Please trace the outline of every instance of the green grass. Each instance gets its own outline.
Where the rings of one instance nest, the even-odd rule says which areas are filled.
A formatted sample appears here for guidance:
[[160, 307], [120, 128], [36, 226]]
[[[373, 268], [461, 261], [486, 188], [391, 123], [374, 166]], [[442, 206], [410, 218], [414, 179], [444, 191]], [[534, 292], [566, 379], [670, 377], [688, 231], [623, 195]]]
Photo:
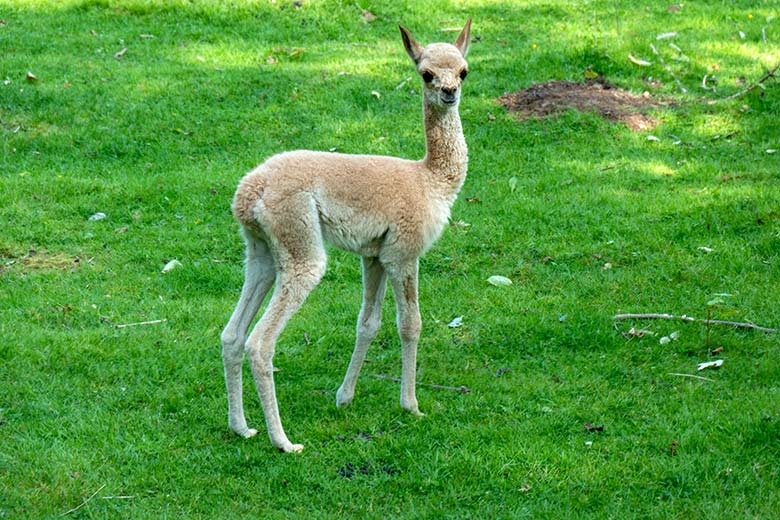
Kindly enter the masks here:
[[[696, 1], [668, 13], [666, 3], [462, 0], [457, 2], [282, 1], [154, 0], [0, 0], [0, 363], [0, 518], [54, 518], [82, 504], [71, 518], [773, 518], [780, 507], [780, 336], [720, 327], [711, 329], [710, 347], [723, 346], [724, 365], [705, 381], [669, 375], [696, 372], [696, 363], [710, 359], [704, 326], [663, 321], [612, 323], [617, 312], [665, 312], [705, 317], [705, 303], [719, 293], [729, 293], [713, 317], [780, 327], [780, 152], [780, 95], [776, 80], [730, 103], [704, 102], [737, 92], [780, 60], [778, 1]], [[391, 296], [351, 408], [335, 409], [335, 393], [349, 359], [360, 296], [359, 263], [347, 254], [331, 250], [329, 272], [281, 337], [275, 362], [282, 417], [291, 440], [307, 445], [300, 456], [283, 456], [270, 448], [248, 370], [245, 374], [247, 416], [262, 432], [249, 442], [228, 433], [219, 339], [242, 282], [242, 244], [228, 208], [233, 191], [242, 174], [274, 152], [302, 148], [420, 157], [424, 151], [417, 80], [395, 87], [413, 73], [395, 25], [406, 24], [421, 42], [455, 38], [439, 28], [459, 26], [474, 16], [469, 74], [461, 107], [470, 153], [470, 173], [452, 216], [468, 227], [451, 227], [421, 262], [420, 290], [424, 327], [419, 356], [419, 381], [471, 388], [469, 395], [420, 387], [421, 420], [400, 412], [397, 385], [368, 374], [398, 375], [400, 360]], [[496, 104], [498, 95], [551, 79], [581, 80], [588, 66], [619, 86], [673, 100], [652, 132], [637, 132], [573, 111], [548, 120], [519, 122]], [[684, 95], [650, 49], [654, 43], [687, 91]], [[688, 60], [655, 36], [671, 31]], [[513, 279], [511, 287], [492, 287], [485, 280], [496, 273]], [[649, 328], [656, 336], [623, 338], [630, 326]], [[718, 93], [701, 89], [703, 74], [717, 75]], [[165, 323], [117, 329], [111, 325], [159, 319]], [[160, 269], [174, 257], [184, 266], [163, 276]], [[649, 68], [632, 65], [627, 54], [653, 62]], [[662, 346], [658, 338], [675, 331], [680, 339]], [[378, 16], [369, 24], [360, 19], [364, 8]], [[449, 321], [462, 314], [464, 326], [450, 330]], [[586, 432], [585, 422], [604, 426], [604, 432]]]

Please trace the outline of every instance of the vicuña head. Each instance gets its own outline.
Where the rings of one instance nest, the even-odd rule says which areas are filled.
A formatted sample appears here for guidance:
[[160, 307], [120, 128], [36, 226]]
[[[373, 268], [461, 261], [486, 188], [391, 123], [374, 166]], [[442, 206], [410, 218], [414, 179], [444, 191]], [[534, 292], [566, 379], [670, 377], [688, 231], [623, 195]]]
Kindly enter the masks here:
[[[229, 407], [229, 427], [238, 434], [249, 438], [258, 432], [249, 428], [244, 415], [241, 378], [244, 348], [248, 356], [272, 445], [285, 452], [299, 452], [304, 446], [290, 443], [282, 427], [275, 391], [272, 361], [278, 336], [326, 271], [325, 242], [362, 256], [363, 300], [358, 319], [355, 347], [344, 379], [336, 395], [337, 406], [346, 406], [352, 401], [358, 376], [368, 348], [380, 326], [383, 301], [388, 280], [395, 296], [398, 331], [402, 346], [401, 408], [421, 416], [415, 392], [416, 355], [421, 323], [418, 301], [418, 259], [443, 231], [467, 171], [467, 150], [458, 113], [462, 82], [468, 72], [465, 56], [469, 45], [470, 19], [453, 45], [440, 43], [420, 47], [406, 28], [401, 27], [403, 43], [424, 83], [423, 107], [426, 142], [426, 157], [418, 161], [375, 155], [352, 155], [301, 150], [274, 155], [245, 176], [240, 183], [233, 200], [233, 211], [242, 228], [246, 243], [245, 280], [238, 303], [222, 335], [223, 355]], [[261, 318], [247, 337], [247, 331], [271, 286], [276, 286]]]
[[424, 99], [426, 103], [435, 106], [445, 107], [457, 105], [459, 101], [461, 84], [468, 74], [468, 66], [465, 59], [468, 50], [471, 19], [469, 19], [464, 29], [454, 44], [440, 43], [434, 43], [422, 48], [415, 40], [407, 28], [399, 26], [407, 53], [415, 64], [424, 84]]

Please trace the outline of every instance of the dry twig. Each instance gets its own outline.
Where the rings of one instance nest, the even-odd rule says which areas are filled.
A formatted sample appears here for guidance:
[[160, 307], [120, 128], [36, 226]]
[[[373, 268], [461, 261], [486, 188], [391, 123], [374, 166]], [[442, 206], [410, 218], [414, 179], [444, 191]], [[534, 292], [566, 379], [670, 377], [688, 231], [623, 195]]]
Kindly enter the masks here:
[[670, 376], [675, 376], [691, 378], [707, 381], [714, 382], [714, 380], [712, 379], [701, 376], [689, 374], [681, 373], [669, 373]]
[[73, 513], [77, 511], [83, 507], [97, 495], [100, 491], [106, 487], [106, 484], [103, 484], [90, 496], [87, 498], [80, 504], [74, 508], [66, 512], [61, 514], [60, 516], [65, 516], [69, 514]]
[[721, 98], [708, 101], [708, 104], [714, 104], [720, 102], [734, 99], [742, 96], [750, 92], [764, 83], [768, 79], [777, 77], [776, 73], [780, 70], [780, 62], [779, 62], [758, 80], [744, 89], [734, 94]]
[[[435, 384], [428, 384], [424, 383], [416, 382], [417, 385], [435, 389], [442, 390], [451, 391], [459, 393], [466, 394], [470, 393], [470, 389], [465, 386], [455, 387], [451, 386], [447, 386]], [[367, 374], [371, 377], [378, 379], [391, 381], [397, 383], [401, 382], [400, 378], [395, 377], [382, 374]]]
[[696, 322], [705, 324], [729, 326], [740, 328], [744, 328], [756, 330], [767, 333], [780, 333], [780, 329], [770, 328], [761, 326], [746, 322], [738, 322], [721, 320], [707, 319], [699, 319], [685, 315], [677, 316], [669, 314], [647, 313], [649, 314], [618, 314], [613, 317], [614, 320], [641, 319], [652, 319], [675, 320], [689, 322]]
[[662, 56], [654, 45], [650, 43], [650, 47], [653, 52], [658, 58], [659, 61], [665, 69], [672, 77], [683, 94], [687, 93], [687, 90], [680, 81], [669, 65], [665, 61]]
[[124, 328], [136, 326], [142, 326], [156, 324], [163, 323], [167, 321], [167, 319], [159, 319], [157, 320], [152, 320], [148, 321], [131, 323], [123, 324], [117, 324], [113, 326], [116, 328]]

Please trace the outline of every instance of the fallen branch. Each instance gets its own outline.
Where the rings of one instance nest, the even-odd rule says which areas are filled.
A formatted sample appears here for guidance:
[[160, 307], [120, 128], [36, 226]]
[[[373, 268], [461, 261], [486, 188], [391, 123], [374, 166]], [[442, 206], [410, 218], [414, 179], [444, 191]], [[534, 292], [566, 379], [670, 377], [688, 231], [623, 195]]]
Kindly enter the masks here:
[[757, 325], [747, 322], [738, 322], [721, 320], [707, 319], [699, 319], [685, 315], [678, 316], [667, 314], [662, 314], [651, 313], [647, 314], [618, 314], [613, 317], [614, 320], [641, 319], [652, 319], [673, 320], [689, 322], [694, 322], [713, 325], [720, 325], [751, 329], [767, 333], [780, 333], [780, 329], [770, 328]]
[[707, 381], [714, 382], [715, 380], [701, 376], [694, 375], [690, 374], [680, 373], [669, 373], [670, 376], [675, 376], [691, 378]]
[[780, 62], [776, 65], [757, 81], [744, 89], [734, 94], [721, 98], [708, 101], [708, 104], [713, 104], [724, 101], [735, 99], [744, 95], [759, 87], [768, 79], [777, 77], [776, 74], [780, 68]]
[[106, 487], [106, 484], [104, 484], [99, 488], [90, 496], [86, 499], [78, 506], [66, 512], [61, 514], [60, 516], [65, 516], [69, 514], [73, 513], [77, 511], [83, 507], [97, 495], [100, 491]]
[[[451, 386], [447, 386], [435, 384], [431, 384], [416, 382], [416, 385], [441, 390], [451, 391], [464, 394], [468, 394], [472, 391], [465, 386], [455, 387]], [[378, 379], [391, 381], [397, 383], [401, 382], [400, 378], [395, 377], [382, 374], [367, 374], [371, 377]]]

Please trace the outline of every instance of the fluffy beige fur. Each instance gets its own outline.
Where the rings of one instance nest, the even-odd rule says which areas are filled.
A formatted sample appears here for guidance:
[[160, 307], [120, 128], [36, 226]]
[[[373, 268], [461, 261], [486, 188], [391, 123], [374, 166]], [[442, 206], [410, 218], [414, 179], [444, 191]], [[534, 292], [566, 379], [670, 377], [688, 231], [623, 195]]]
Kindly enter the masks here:
[[[244, 177], [235, 194], [233, 210], [244, 231], [247, 255], [245, 280], [238, 304], [222, 334], [223, 355], [229, 407], [229, 427], [238, 434], [250, 438], [257, 430], [248, 428], [243, 411], [241, 375], [244, 348], [248, 356], [265, 415], [267, 429], [273, 446], [285, 452], [299, 452], [304, 446], [290, 442], [282, 428], [274, 386], [272, 361], [276, 341], [286, 324], [320, 280], [326, 268], [325, 242], [362, 256], [363, 301], [358, 319], [356, 345], [347, 372], [336, 398], [338, 407], [352, 402], [356, 383], [368, 347], [380, 326], [382, 304], [388, 278], [395, 296], [398, 330], [402, 345], [401, 407], [421, 416], [415, 393], [416, 353], [421, 324], [418, 302], [418, 260], [442, 232], [467, 173], [467, 149], [458, 112], [461, 84], [467, 73], [466, 57], [471, 23], [470, 19], [454, 44], [435, 43], [422, 48], [405, 28], [400, 28], [405, 47], [423, 80], [423, 107], [427, 152], [420, 162], [384, 156], [352, 155], [306, 151], [285, 152], [272, 157]], [[266, 310], [248, 337], [247, 332], [265, 296], [275, 282], [275, 288]]]

